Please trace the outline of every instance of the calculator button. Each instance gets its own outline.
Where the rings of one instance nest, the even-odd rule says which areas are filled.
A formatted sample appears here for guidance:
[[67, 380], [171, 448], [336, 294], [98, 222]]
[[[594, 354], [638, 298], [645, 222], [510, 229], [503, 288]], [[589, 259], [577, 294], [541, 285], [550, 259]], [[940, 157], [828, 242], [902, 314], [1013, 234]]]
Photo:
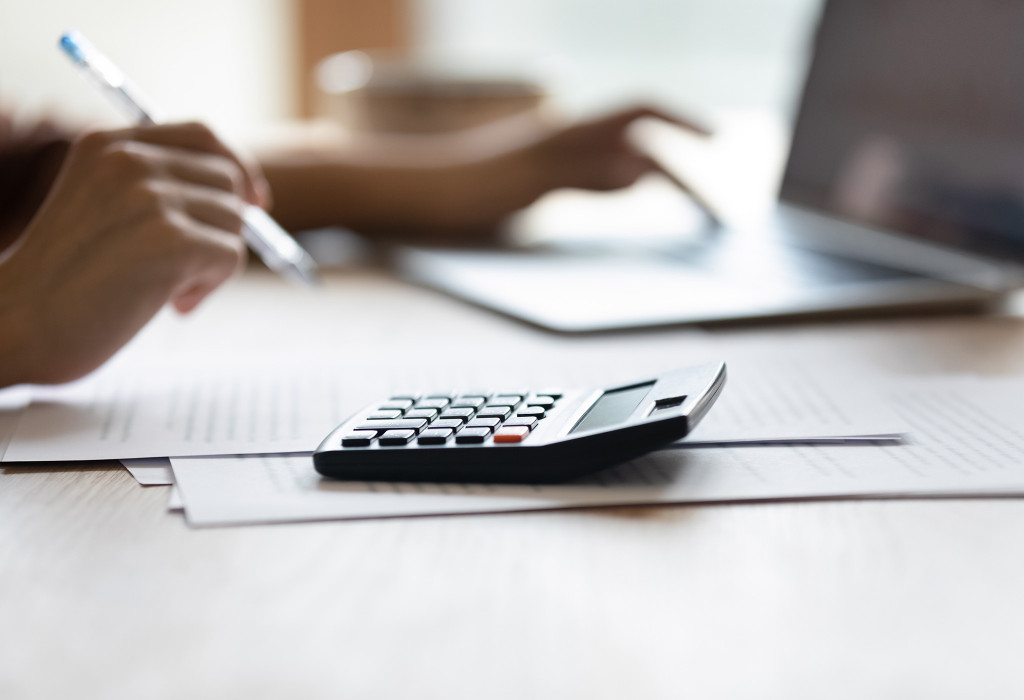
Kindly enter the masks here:
[[455, 438], [457, 444], [477, 444], [482, 443], [490, 436], [491, 432], [490, 428], [465, 428]]
[[415, 404], [415, 408], [420, 409], [442, 409], [447, 406], [449, 402], [449, 398], [427, 398], [419, 401]]
[[451, 404], [451, 408], [478, 408], [486, 402], [485, 398], [478, 396], [474, 397], [459, 397], [453, 400]]
[[449, 438], [456, 432], [452, 429], [446, 429], [430, 428], [422, 432], [417, 440], [418, 444], [425, 445], [434, 445], [445, 444]]
[[501, 419], [494, 417], [477, 417], [470, 421], [466, 426], [466, 428], [471, 428], [484, 427], [489, 429], [493, 429], [501, 423]]
[[408, 444], [416, 435], [416, 430], [388, 430], [379, 438], [378, 442], [383, 446], [399, 446]]
[[560, 390], [546, 389], [544, 390], [539, 390], [535, 392], [534, 396], [546, 396], [556, 400], [562, 398], [563, 394]]
[[521, 441], [530, 434], [530, 428], [527, 426], [504, 426], [495, 433], [494, 440], [495, 443], [517, 443]]
[[510, 415], [513, 410], [507, 406], [496, 406], [488, 405], [480, 410], [477, 415], [479, 417], [497, 417], [503, 419]]
[[395, 394], [397, 395], [390, 396], [388, 400], [391, 401], [414, 401], [419, 398], [417, 394]]
[[420, 431], [428, 422], [423, 419], [399, 419], [397, 420], [387, 420], [373, 421], [360, 425], [355, 429], [359, 431], [366, 430], [380, 431], [387, 430], [409, 430]]
[[434, 392], [430, 393], [422, 398], [429, 399], [441, 399], [450, 400], [454, 397], [452, 393], [446, 392], [440, 391], [442, 392]]
[[506, 406], [513, 407], [521, 403], [522, 397], [514, 395], [501, 395], [493, 398], [487, 402], [489, 406]]
[[438, 410], [431, 408], [415, 408], [405, 412], [405, 418], [410, 419], [420, 419], [433, 420], [438, 414]]
[[383, 411], [378, 411], [365, 416], [365, 420], [390, 420], [397, 419], [402, 417], [402, 411], [398, 410], [385, 410]]
[[463, 419], [442, 419], [437, 420], [431, 424], [430, 429], [441, 429], [445, 428], [455, 430], [462, 428], [463, 424]]
[[526, 403], [528, 407], [539, 407], [547, 409], [551, 408], [555, 403], [555, 398], [548, 396], [536, 396], [527, 400]]
[[377, 433], [376, 431], [356, 431], [343, 437], [342, 442], [342, 447], [365, 447], [371, 444]]
[[378, 406], [378, 410], [404, 410], [412, 407], [413, 403], [412, 399], [400, 399], [396, 400], [391, 400]]
[[519, 409], [516, 413], [517, 417], [534, 417], [540, 419], [544, 418], [546, 414], [545, 410], [541, 407], [527, 407]]
[[475, 411], [471, 408], [453, 408], [444, 411], [439, 418], [444, 419], [460, 419], [465, 421], [473, 417]]
[[532, 430], [538, 423], [538, 419], [533, 416], [519, 416], [505, 422], [505, 426], [524, 426], [529, 428]]

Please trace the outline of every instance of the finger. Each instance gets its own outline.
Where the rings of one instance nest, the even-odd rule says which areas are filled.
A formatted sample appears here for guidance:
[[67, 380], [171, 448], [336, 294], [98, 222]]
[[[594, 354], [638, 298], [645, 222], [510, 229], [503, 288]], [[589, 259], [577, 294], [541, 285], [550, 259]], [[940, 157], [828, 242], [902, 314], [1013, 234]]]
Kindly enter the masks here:
[[565, 164], [561, 180], [560, 186], [599, 191], [615, 190], [630, 186], [645, 174], [652, 171], [653, 165], [649, 158], [635, 153], [626, 152], [611, 159], [603, 158], [589, 158], [577, 159]]
[[709, 202], [700, 191], [692, 186], [684, 179], [654, 159], [648, 158], [651, 164], [651, 171], [658, 173], [670, 181], [695, 204], [715, 227], [723, 227], [723, 221], [716, 207]]
[[193, 310], [213, 291], [243, 267], [245, 259], [244, 245], [240, 237], [228, 235], [217, 229], [196, 224], [192, 227], [193, 233], [193, 271], [188, 280], [172, 293], [170, 300], [175, 309], [181, 313], [187, 313]]
[[174, 306], [175, 310], [182, 314], [187, 314], [194, 310], [210, 292], [199, 287], [196, 287], [171, 300], [172, 305]]
[[226, 146], [209, 128], [199, 123], [188, 123], [160, 125], [140, 127], [110, 132], [111, 138], [124, 138], [150, 144], [167, 146], [219, 155], [232, 160], [242, 171], [245, 176], [246, 200], [253, 204], [262, 205], [269, 203], [269, 187], [259, 167], [250, 157], [242, 155]]
[[219, 155], [196, 153], [177, 148], [162, 148], [160, 155], [166, 173], [179, 181], [203, 186], [235, 194], [240, 198], [246, 199], [247, 193], [245, 175], [235, 162]]
[[108, 133], [97, 133], [89, 136], [100, 138], [99, 146], [108, 155], [117, 154], [122, 162], [122, 170], [129, 170], [128, 176], [141, 177], [159, 176], [169, 186], [178, 186], [183, 183], [203, 186], [234, 194], [243, 199], [247, 199], [246, 175], [235, 161], [223, 156], [131, 140], [114, 139], [112, 144]]
[[210, 188], [192, 185], [183, 187], [181, 196], [185, 213], [195, 221], [234, 235], [239, 235], [244, 225], [244, 202], [234, 195]]
[[624, 129], [635, 121], [645, 118], [656, 118], [674, 124], [701, 136], [709, 136], [713, 133], [710, 129], [694, 120], [655, 106], [642, 105], [628, 108], [608, 115], [596, 121], [603, 122], [613, 128]]

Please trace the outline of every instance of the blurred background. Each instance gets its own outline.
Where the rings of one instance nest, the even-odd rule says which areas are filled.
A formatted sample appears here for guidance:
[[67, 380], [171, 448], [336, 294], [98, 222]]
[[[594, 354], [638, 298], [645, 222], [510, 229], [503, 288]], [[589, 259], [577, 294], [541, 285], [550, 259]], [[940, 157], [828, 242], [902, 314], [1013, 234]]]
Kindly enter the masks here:
[[314, 64], [329, 54], [350, 49], [391, 49], [518, 66], [547, 82], [555, 104], [568, 112], [587, 112], [634, 99], [655, 99], [671, 107], [714, 118], [738, 110], [759, 111], [787, 119], [802, 77], [809, 32], [819, 0], [520, 0], [512, 4], [503, 0], [187, 0], [140, 2], [136, 0], [0, 0], [0, 99], [25, 111], [52, 114], [78, 121], [117, 123], [117, 114], [76, 75], [55, 48], [60, 32], [76, 27], [125, 69], [173, 117], [200, 117], [223, 129], [239, 129], [315, 115], [319, 104], [312, 78]]
[[[48, 116], [72, 126], [121, 126], [122, 118], [101, 95], [80, 77], [55, 47], [60, 33], [76, 27], [141, 86], [168, 119], [203, 119], [234, 141], [258, 142], [277, 127], [319, 117], [336, 121], [352, 114], [322, 88], [345, 90], [361, 84], [350, 72], [359, 62], [343, 61], [316, 72], [326, 57], [362, 48], [378, 59], [402, 56], [478, 82], [469, 92], [482, 90], [479, 80], [493, 78], [536, 86], [544, 94], [543, 108], [569, 116], [589, 115], [634, 101], [654, 102], [713, 126], [717, 135], [707, 143], [663, 133], [656, 147], [728, 215], [731, 199], [734, 224], [745, 214], [756, 220], [771, 206], [820, 0], [491, 0], [89, 0], [0, 0], [0, 108], [25, 119]], [[698, 216], [678, 193], [671, 194], [634, 187], [632, 206], [616, 208], [616, 195], [576, 194], [548, 197], [531, 214], [526, 230], [572, 235], [574, 226], [594, 236], [597, 221], [619, 235], [627, 224], [634, 235], [646, 225], [654, 235], [679, 231]]]

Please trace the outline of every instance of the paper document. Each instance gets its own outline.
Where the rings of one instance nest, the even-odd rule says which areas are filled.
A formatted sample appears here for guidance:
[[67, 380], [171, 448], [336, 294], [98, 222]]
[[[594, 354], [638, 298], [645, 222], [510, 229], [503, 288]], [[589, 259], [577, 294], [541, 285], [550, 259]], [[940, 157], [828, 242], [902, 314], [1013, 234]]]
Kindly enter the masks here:
[[170, 463], [169, 458], [145, 458], [141, 459], [120, 460], [122, 464], [139, 484], [145, 486], [165, 486], [174, 484], [173, 474]]
[[0, 390], [0, 461], [3, 460], [7, 447], [14, 433], [23, 411], [28, 404], [30, 395], [27, 387], [14, 387]]
[[894, 445], [704, 448], [658, 452], [582, 482], [559, 486], [446, 485], [343, 482], [323, 479], [314, 471], [310, 456], [172, 459], [172, 464], [190, 524], [201, 526], [328, 519], [511, 511], [591, 506], [847, 496], [1024, 492], [1024, 414], [1017, 409], [1024, 382], [973, 380], [910, 381], [892, 395], [892, 408], [912, 427], [913, 444]]
[[103, 373], [68, 386], [33, 390], [33, 401], [18, 424], [5, 461], [71, 461], [268, 452], [309, 451], [349, 413], [341, 403], [346, 380], [304, 367], [188, 367], [176, 368], [131, 368]]
[[[40, 462], [300, 452], [313, 451], [328, 432], [367, 403], [400, 391], [509, 385], [509, 375], [497, 374], [492, 362], [480, 362], [478, 366], [414, 366], [383, 357], [376, 364], [362, 362], [351, 366], [316, 366], [280, 361], [247, 365], [115, 366], [70, 386], [35, 388], [32, 402], [18, 422], [5, 459], [9, 461]], [[733, 366], [723, 395], [690, 439], [701, 443], [829, 440], [895, 436], [905, 431], [905, 424], [881, 406], [874, 381], [855, 376], [838, 379], [825, 370], [782, 366], [773, 369]], [[605, 359], [599, 355], [587, 361], [560, 360], [561, 368], [545, 367], [547, 374], [562, 376], [564, 387], [606, 386], [673, 368], [672, 364], [637, 366], [633, 373], [620, 362], [611, 376]]]
[[882, 399], [884, 388], [890, 380], [871, 375], [848, 373], [840, 379], [832, 369], [780, 367], [775, 371], [765, 371], [738, 364], [729, 368], [729, 379], [717, 402], [691, 434], [680, 442], [685, 445], [788, 441], [829, 443], [860, 439], [897, 439], [909, 429], [906, 421], [896, 415]]

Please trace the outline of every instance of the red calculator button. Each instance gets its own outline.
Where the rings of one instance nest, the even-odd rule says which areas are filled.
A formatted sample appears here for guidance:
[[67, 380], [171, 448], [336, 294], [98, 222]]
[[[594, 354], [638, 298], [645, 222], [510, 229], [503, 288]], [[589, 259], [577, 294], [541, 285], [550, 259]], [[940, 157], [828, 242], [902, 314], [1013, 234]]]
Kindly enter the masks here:
[[495, 434], [493, 439], [495, 443], [520, 443], [524, 438], [530, 434], [530, 428], [526, 426], [507, 426], [499, 429]]

